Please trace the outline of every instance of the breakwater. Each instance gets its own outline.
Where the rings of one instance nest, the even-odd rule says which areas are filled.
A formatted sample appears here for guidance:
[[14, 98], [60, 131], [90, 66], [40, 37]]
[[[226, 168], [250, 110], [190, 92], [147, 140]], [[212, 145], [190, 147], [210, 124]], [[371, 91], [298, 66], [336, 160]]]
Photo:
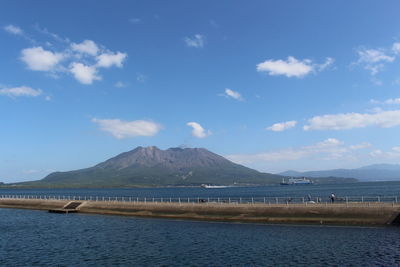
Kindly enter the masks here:
[[[321, 203], [288, 203], [283, 204], [265, 203], [255, 203], [249, 202], [245, 203], [231, 202], [176, 202], [120, 201], [107, 200], [101, 201], [95, 199], [89, 200], [78, 200], [82, 203], [76, 208], [78, 212], [83, 213], [118, 215], [155, 217], [160, 218], [239, 222], [260, 223], [285, 223], [326, 224], [353, 225], [387, 225], [400, 224], [400, 203], [391, 202], [371, 202]], [[14, 208], [44, 210], [61, 209], [73, 200], [67, 199], [34, 199], [1, 197], [0, 202], [0, 208]]]

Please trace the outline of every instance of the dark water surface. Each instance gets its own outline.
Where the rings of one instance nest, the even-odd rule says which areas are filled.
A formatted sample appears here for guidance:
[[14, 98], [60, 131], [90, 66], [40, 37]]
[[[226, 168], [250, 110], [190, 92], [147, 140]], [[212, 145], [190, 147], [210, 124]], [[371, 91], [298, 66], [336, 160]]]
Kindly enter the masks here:
[[152, 219], [112, 216], [75, 214], [62, 215], [30, 210], [0, 209], [0, 266], [7, 266], [314, 266], [400, 266], [400, 229], [392, 227], [372, 228], [350, 227], [305, 226], [295, 226], [217, 223]]
[[[400, 266], [400, 227], [380, 227], [376, 228], [350, 227], [274, 225], [218, 223], [139, 218], [131, 217], [76, 214], [54, 214], [41, 211], [10, 209], [0, 209], [0, 266]], [[99, 196], [166, 197], [261, 197], [265, 196], [276, 197], [294, 196], [301, 197], [307, 194], [324, 196], [334, 192], [338, 195], [359, 196], [389, 196], [400, 195], [400, 182], [379, 182], [342, 185], [280, 186], [230, 188], [218, 189], [188, 188], [114, 189], [24, 189], [0, 189], [0, 195], [7, 194]]]

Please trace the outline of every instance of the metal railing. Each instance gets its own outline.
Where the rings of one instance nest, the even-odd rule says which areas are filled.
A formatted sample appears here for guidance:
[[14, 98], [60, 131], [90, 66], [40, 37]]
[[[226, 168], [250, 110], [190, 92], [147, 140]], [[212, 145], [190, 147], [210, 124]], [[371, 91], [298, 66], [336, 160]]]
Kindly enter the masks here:
[[154, 203], [197, 203], [238, 204], [266, 204], [270, 205], [275, 204], [313, 204], [322, 203], [326, 204], [347, 203], [390, 203], [397, 204], [400, 200], [400, 196], [354, 196], [336, 197], [333, 202], [332, 199], [328, 197], [186, 197], [142, 197], [120, 196], [114, 196], [110, 197], [102, 196], [50, 195], [0, 195], [0, 199], [28, 199], [51, 200], [67, 200], [90, 201], [115, 202], [122, 202], [145, 203], [149, 202]]

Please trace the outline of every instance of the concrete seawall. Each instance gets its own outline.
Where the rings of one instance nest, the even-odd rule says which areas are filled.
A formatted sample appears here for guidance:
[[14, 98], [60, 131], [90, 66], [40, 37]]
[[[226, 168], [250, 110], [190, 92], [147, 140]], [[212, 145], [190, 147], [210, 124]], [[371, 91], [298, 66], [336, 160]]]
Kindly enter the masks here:
[[[226, 203], [168, 203], [105, 201], [79, 201], [83, 203], [77, 208], [80, 213], [105, 214], [114, 215], [139, 216], [176, 219], [182, 219], [235, 222], [274, 223], [332, 224], [343, 225], [396, 225], [400, 224], [400, 204], [388, 203], [362, 203], [340, 204], [292, 204], [288, 205], [282, 204], [248, 204]], [[0, 208], [14, 208], [44, 210], [57, 209], [61, 209], [71, 201], [69, 200], [18, 199], [0, 199]]]

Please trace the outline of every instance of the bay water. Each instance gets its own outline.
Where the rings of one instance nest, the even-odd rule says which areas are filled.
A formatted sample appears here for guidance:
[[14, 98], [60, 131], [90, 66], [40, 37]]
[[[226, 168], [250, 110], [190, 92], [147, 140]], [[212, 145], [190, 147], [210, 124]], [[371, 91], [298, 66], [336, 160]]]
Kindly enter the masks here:
[[[202, 222], [117, 216], [77, 214], [53, 214], [42, 211], [9, 209], [0, 209], [0, 266], [400, 266], [400, 227], [360, 227], [250, 224]], [[309, 194], [317, 196], [325, 196], [333, 192], [338, 195], [359, 196], [389, 196], [400, 195], [400, 182], [380, 182], [378, 183], [361, 183], [342, 185], [284, 186], [249, 187], [214, 189], [191, 188], [91, 189], [0, 189], [0, 195], [7, 194], [100, 196], [181, 197], [255, 197], [268, 196], [279, 197], [288, 196], [299, 197]]]

